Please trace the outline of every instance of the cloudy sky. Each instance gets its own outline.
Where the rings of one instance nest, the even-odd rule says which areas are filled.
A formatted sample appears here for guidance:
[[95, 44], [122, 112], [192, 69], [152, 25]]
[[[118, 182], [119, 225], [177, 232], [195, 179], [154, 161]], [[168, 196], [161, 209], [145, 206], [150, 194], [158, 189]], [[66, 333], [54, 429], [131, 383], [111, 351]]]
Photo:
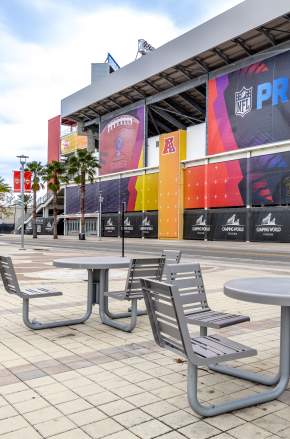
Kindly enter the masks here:
[[1, 148], [0, 175], [11, 181], [11, 171], [18, 168], [18, 160], [14, 157], [22, 153], [28, 155], [31, 160], [39, 160], [45, 163], [47, 154], [47, 120], [60, 113], [60, 99], [89, 84], [90, 80], [90, 62], [104, 62], [108, 51], [112, 54], [121, 66], [131, 62], [136, 54], [138, 38], [145, 38], [153, 47], [158, 47], [195, 26], [239, 3], [240, 0], [119, 0], [29, 0], [0, 0], [0, 141]]

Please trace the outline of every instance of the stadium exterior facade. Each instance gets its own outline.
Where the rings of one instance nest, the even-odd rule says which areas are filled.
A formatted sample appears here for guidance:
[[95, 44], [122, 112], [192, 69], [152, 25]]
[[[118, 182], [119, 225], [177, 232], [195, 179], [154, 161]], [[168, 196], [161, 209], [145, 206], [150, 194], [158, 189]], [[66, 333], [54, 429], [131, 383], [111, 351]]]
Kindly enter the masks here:
[[[193, 239], [290, 242], [290, 6], [287, 0], [247, 0], [115, 72], [111, 72], [108, 64], [92, 64], [92, 84], [62, 100], [61, 116], [63, 124], [77, 124], [78, 133], [87, 138], [88, 150], [98, 150], [102, 166], [94, 184], [88, 184], [86, 192], [87, 233], [96, 233], [100, 199], [102, 203], [102, 232], [104, 236], [119, 236], [120, 205], [126, 202], [125, 236], [168, 239]], [[78, 233], [79, 210], [78, 187], [71, 185], [66, 188], [64, 214], [66, 234]]]

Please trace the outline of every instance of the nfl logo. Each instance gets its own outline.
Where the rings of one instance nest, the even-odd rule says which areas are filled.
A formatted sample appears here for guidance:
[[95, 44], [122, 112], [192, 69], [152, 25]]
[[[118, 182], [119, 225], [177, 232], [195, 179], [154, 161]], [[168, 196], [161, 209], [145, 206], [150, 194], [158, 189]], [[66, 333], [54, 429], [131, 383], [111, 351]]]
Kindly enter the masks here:
[[253, 87], [248, 88], [244, 87], [240, 90], [241, 91], [235, 92], [235, 115], [243, 117], [252, 110], [252, 101]]

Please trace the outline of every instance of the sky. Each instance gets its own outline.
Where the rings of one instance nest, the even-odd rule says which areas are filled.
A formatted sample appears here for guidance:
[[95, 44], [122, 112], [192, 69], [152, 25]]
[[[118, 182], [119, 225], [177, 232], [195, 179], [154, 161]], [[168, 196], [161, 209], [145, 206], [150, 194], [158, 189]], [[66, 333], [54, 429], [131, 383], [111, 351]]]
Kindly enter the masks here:
[[23, 154], [28, 155], [30, 160], [38, 160], [45, 164], [47, 157], [47, 121], [60, 113], [60, 100], [90, 83], [90, 62], [104, 62], [108, 51], [112, 54], [121, 67], [134, 60], [137, 50], [137, 39], [143, 38], [156, 48], [208, 19], [241, 2], [241, 0], [122, 0], [107, 0], [106, 2], [98, 0], [0, 0], [0, 146], [1, 150], [0, 175], [12, 184], [12, 170], [20, 168], [16, 155]]

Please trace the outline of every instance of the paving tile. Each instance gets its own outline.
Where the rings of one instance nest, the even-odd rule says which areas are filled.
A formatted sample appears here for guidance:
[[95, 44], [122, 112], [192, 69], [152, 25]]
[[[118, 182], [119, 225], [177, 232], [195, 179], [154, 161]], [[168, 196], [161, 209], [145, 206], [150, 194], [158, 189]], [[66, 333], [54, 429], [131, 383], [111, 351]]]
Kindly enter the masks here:
[[77, 399], [59, 404], [55, 407], [59, 410], [64, 414], [67, 415], [78, 412], [88, 409], [93, 408], [91, 404], [84, 400], [80, 398], [77, 398]]
[[221, 431], [203, 421], [199, 421], [194, 423], [180, 429], [178, 431], [183, 434], [188, 438], [191, 439], [206, 439], [214, 436], [219, 434], [220, 432]]
[[120, 431], [124, 429], [123, 427], [112, 419], [107, 419], [92, 423], [82, 427], [92, 438], [97, 439], [101, 438], [110, 434], [112, 434]]
[[36, 430], [31, 427], [26, 427], [28, 428], [23, 428], [16, 431], [15, 431], [1, 435], [1, 439], [21, 439], [25, 438], [30, 439], [41, 439], [42, 437]]
[[214, 417], [206, 418], [206, 422], [223, 431], [226, 431], [233, 428], [243, 424], [246, 422], [234, 415], [228, 413], [228, 414], [219, 415]]
[[66, 432], [51, 436], [50, 439], [90, 439], [90, 436], [88, 435], [80, 429], [74, 429], [72, 430], [66, 431]]
[[289, 418], [287, 419], [281, 417], [276, 415], [276, 413], [272, 414], [270, 414], [263, 417], [255, 420], [253, 423], [258, 426], [270, 432], [275, 434], [287, 428], [290, 428], [290, 423]]
[[106, 436], [106, 439], [138, 439], [138, 437], [131, 432], [122, 430], [124, 431], [121, 431], [108, 436]]
[[9, 405], [4, 406], [0, 407], [0, 420], [9, 418], [18, 415], [17, 411], [11, 406]]
[[140, 407], [145, 405], [154, 403], [160, 401], [160, 398], [156, 397], [156, 396], [149, 392], [145, 392], [143, 393], [139, 393], [135, 395], [128, 397], [125, 399], [136, 406]]
[[176, 406], [172, 405], [165, 401], [158, 401], [158, 402], [147, 405], [142, 407], [143, 411], [144, 411], [152, 416], [157, 417], [159, 417], [169, 413], [172, 413], [176, 411]]
[[262, 439], [271, 436], [271, 433], [253, 424], [249, 423], [240, 426], [228, 431], [230, 432], [227, 432], [234, 437], [238, 439], [244, 439], [245, 437], [253, 439]]
[[[280, 435], [278, 436], [284, 439], [289, 439], [290, 437], [290, 428], [287, 428], [287, 429], [280, 431], [278, 435]], [[271, 437], [272, 439], [272, 436]]]
[[171, 427], [177, 429], [193, 423], [194, 422], [198, 422], [200, 418], [193, 416], [195, 415], [186, 412], [182, 410], [180, 410], [160, 417], [159, 420]]
[[86, 397], [86, 400], [90, 403], [97, 406], [117, 400], [119, 400], [119, 397], [111, 392], [107, 391], [105, 392], [99, 393], [94, 395], [90, 395]]
[[42, 408], [47, 407], [50, 405], [47, 401], [40, 397], [36, 397], [34, 398], [29, 400], [16, 403], [13, 404], [14, 408], [19, 412], [23, 414], [26, 413], [41, 409]]
[[151, 420], [144, 423], [131, 427], [130, 430], [131, 431], [139, 437], [143, 439], [149, 439], [161, 436], [163, 434], [170, 431], [172, 429], [169, 427], [157, 420]]
[[116, 400], [118, 401], [114, 401], [107, 404], [101, 405], [100, 404], [99, 409], [106, 413], [108, 416], [112, 416], [129, 411], [135, 408], [133, 405], [124, 400]]
[[45, 437], [49, 437], [75, 428], [75, 425], [68, 419], [64, 417], [60, 417], [58, 418], [49, 420], [49, 421], [44, 422], [36, 424], [35, 427], [40, 433], [41, 435]]
[[75, 393], [69, 390], [64, 390], [66, 391], [56, 393], [43, 395], [47, 401], [49, 401], [50, 404], [54, 405], [67, 402], [72, 401], [78, 398], [78, 395]]
[[122, 425], [127, 428], [140, 424], [152, 419], [152, 417], [148, 414], [139, 409], [136, 409], [114, 416], [114, 419]]
[[68, 416], [77, 426], [81, 426], [94, 422], [104, 419], [107, 417], [106, 415], [96, 408], [91, 408], [83, 411], [79, 411]]
[[158, 437], [161, 439], [184, 439], [184, 435], [182, 435], [176, 431], [172, 431], [172, 432], [167, 433]]
[[62, 416], [61, 412], [55, 408], [51, 406], [43, 408], [42, 409], [27, 413], [24, 414], [24, 417], [33, 425], [48, 421]]
[[22, 419], [24, 418], [20, 416], [16, 416], [11, 418], [1, 420], [0, 423], [0, 435], [22, 429], [29, 426], [29, 425], [25, 419]]

